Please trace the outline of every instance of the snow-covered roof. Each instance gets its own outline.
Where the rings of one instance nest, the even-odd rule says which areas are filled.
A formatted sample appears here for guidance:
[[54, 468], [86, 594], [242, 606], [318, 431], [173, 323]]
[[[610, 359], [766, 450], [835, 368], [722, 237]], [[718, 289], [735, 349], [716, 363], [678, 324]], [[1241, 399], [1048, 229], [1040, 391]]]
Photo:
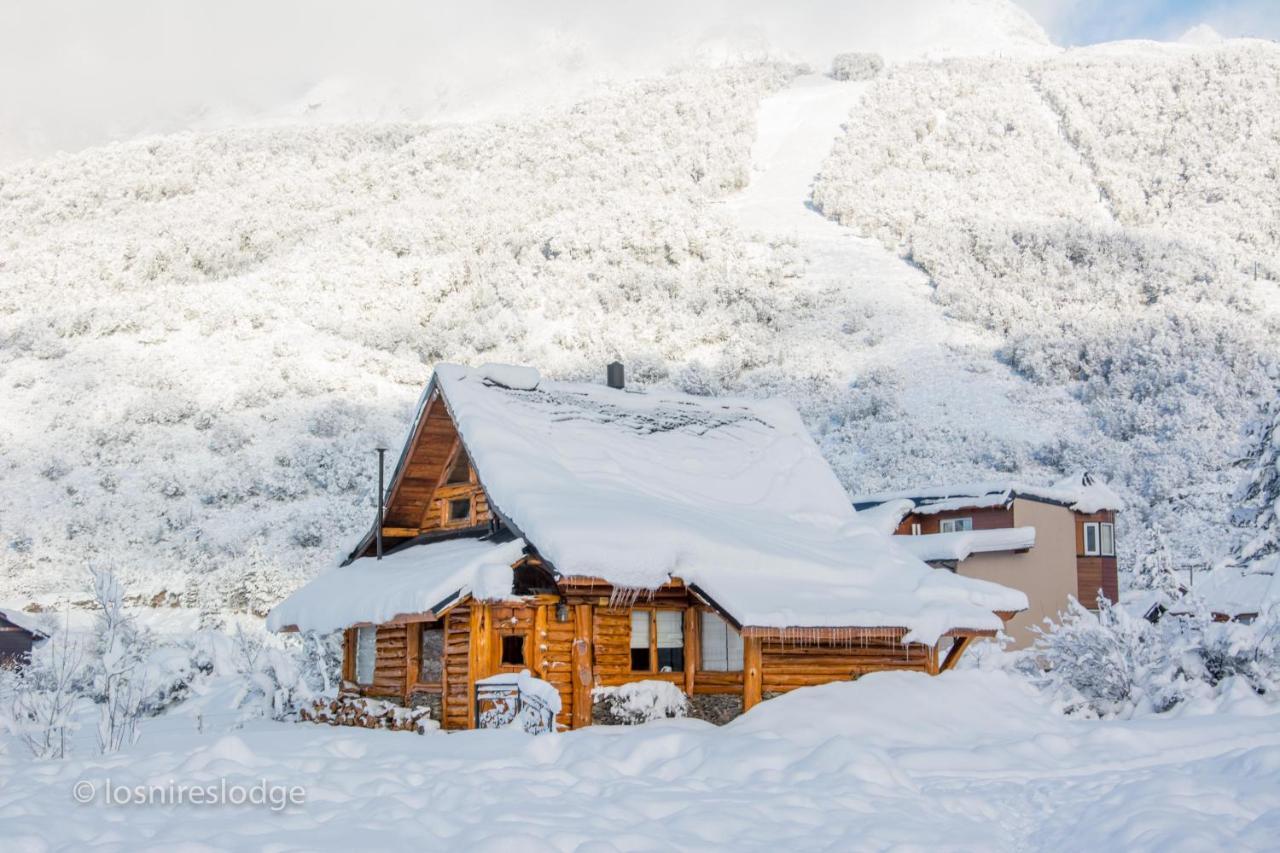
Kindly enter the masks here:
[[46, 638], [49, 633], [41, 626], [37, 617], [16, 607], [0, 606], [0, 618], [40, 638]]
[[1013, 480], [997, 480], [938, 486], [855, 496], [852, 502], [857, 506], [871, 507], [889, 502], [912, 501], [915, 513], [933, 513], [961, 509], [1000, 506], [1019, 496], [1062, 504], [1075, 511], [1086, 513], [1124, 509], [1124, 501], [1106, 483], [1088, 472], [1081, 471], [1048, 486], [1039, 485]]
[[385, 556], [381, 561], [367, 557], [322, 573], [270, 610], [266, 625], [272, 632], [292, 628], [304, 631], [328, 632], [363, 623], [384, 623], [402, 615], [426, 613], [468, 594], [480, 599], [510, 598], [512, 583], [511, 566], [523, 556], [524, 542], [519, 539], [500, 543], [482, 539], [455, 539], [410, 547]]
[[901, 627], [925, 643], [954, 628], [985, 630], [1002, 627], [994, 612], [1025, 609], [1025, 595], [1001, 586], [936, 572], [892, 543], [890, 538], [859, 523], [846, 495], [793, 408], [779, 401], [708, 398], [663, 391], [625, 391], [598, 385], [540, 381], [534, 389], [505, 387], [485, 370], [440, 364], [434, 377], [493, 507], [561, 576], [599, 578], [621, 588], [654, 589], [675, 577], [698, 587], [746, 627]]
[[778, 401], [715, 399], [662, 391], [626, 391], [597, 385], [545, 382], [531, 369], [489, 365], [476, 369], [440, 364], [420, 405], [419, 422], [434, 392], [441, 394], [494, 511], [518, 539], [501, 546], [487, 540], [457, 540], [411, 545], [378, 561], [364, 558], [319, 576], [270, 612], [268, 627], [323, 631], [429, 611], [451, 596], [510, 597], [511, 567], [525, 554], [525, 542], [562, 578], [595, 578], [624, 590], [653, 590], [675, 578], [689, 584], [746, 628], [905, 628], [905, 640], [932, 643], [949, 631], [994, 631], [1003, 627], [998, 613], [1025, 609], [1025, 594], [992, 583], [935, 571], [859, 518], [794, 409]]
[[1231, 617], [1260, 614], [1280, 605], [1280, 555], [1275, 555], [1245, 567], [1235, 566], [1223, 566], [1209, 573], [1196, 583], [1192, 590], [1193, 594], [1201, 600], [1210, 612]]
[[926, 561], [938, 561], [947, 560], [962, 561], [975, 553], [985, 553], [1031, 549], [1035, 543], [1035, 527], [1024, 527], [976, 530], [898, 537], [895, 542], [919, 559]]

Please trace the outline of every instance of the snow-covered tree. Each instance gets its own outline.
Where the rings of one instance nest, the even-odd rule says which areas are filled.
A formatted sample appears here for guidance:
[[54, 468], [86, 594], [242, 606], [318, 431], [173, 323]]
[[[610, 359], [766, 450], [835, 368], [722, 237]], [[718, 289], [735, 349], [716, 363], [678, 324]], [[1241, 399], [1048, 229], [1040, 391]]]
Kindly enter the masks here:
[[1280, 391], [1263, 404], [1259, 417], [1247, 426], [1245, 432], [1246, 452], [1238, 464], [1244, 471], [1236, 493], [1237, 506], [1232, 514], [1232, 522], [1245, 530], [1246, 538], [1236, 553], [1238, 561], [1246, 566], [1280, 553]]
[[149, 692], [145, 662], [149, 642], [146, 631], [139, 626], [135, 617], [125, 611], [123, 589], [111, 570], [98, 568], [91, 570], [93, 597], [98, 610], [95, 621], [92, 687], [99, 714], [97, 733], [99, 747], [102, 753], [112, 753], [136, 742], [140, 732], [138, 727]]

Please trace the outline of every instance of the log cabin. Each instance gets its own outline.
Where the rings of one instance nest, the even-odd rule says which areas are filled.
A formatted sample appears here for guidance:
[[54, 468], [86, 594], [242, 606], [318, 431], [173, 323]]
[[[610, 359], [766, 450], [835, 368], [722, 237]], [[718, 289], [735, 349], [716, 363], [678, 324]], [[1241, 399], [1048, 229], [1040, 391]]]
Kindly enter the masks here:
[[1072, 596], [1090, 609], [1097, 609], [1099, 595], [1114, 603], [1119, 601], [1115, 527], [1115, 513], [1123, 508], [1123, 501], [1107, 484], [1088, 472], [1080, 472], [1049, 485], [996, 481], [945, 486], [854, 497], [854, 505], [860, 516], [893, 535], [904, 548], [934, 567], [964, 576], [996, 582], [1025, 592], [1030, 606], [1010, 620], [1007, 630], [1014, 648], [1024, 648], [1035, 641], [1035, 627], [1065, 611]]
[[547, 382], [531, 367], [438, 365], [422, 396], [383, 497], [380, 519], [340, 566], [323, 572], [272, 610], [267, 626], [276, 631], [344, 632], [344, 692], [428, 707], [447, 731], [477, 727], [476, 683], [496, 674], [529, 671], [559, 692], [559, 728], [578, 728], [600, 721], [594, 690], [648, 679], [673, 683], [689, 697], [692, 715], [722, 723], [775, 694], [891, 668], [935, 674], [952, 667], [974, 639], [993, 636], [1027, 603], [1024, 594], [993, 583], [937, 572], [858, 519], [846, 494], [792, 407], [779, 401], [722, 399], [624, 387], [621, 365], [613, 364], [605, 384]]

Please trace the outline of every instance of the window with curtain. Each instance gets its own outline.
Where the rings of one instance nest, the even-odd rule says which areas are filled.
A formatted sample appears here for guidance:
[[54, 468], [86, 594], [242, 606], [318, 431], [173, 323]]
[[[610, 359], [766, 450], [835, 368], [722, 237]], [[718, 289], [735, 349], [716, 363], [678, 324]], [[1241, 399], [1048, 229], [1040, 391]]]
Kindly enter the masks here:
[[682, 672], [684, 668], [683, 627], [683, 611], [657, 610], [655, 614], [657, 641], [657, 668], [659, 672]]
[[650, 650], [650, 632], [651, 612], [646, 610], [632, 610], [631, 615], [631, 670], [646, 672], [651, 671]]
[[1100, 523], [1100, 553], [1104, 556], [1115, 556], [1114, 535], [1114, 528], [1112, 523]]
[[703, 611], [700, 617], [701, 639], [701, 668], [706, 671], [738, 672], [743, 670], [743, 645], [740, 633], [714, 612]]
[[376, 627], [362, 627], [356, 629], [355, 656], [355, 675], [357, 683], [364, 685], [373, 683], [376, 657]]
[[631, 611], [631, 671], [636, 672], [682, 672], [684, 668], [683, 611], [675, 610], [638, 610]]

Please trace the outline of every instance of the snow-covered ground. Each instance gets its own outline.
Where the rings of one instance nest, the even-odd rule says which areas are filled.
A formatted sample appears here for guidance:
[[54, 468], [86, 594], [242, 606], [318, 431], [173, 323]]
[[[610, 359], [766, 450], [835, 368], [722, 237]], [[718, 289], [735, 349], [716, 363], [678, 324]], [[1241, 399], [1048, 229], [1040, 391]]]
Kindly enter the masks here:
[[[0, 815], [7, 851], [84, 850], [394, 849], [545, 850], [791, 849], [1142, 850], [1273, 849], [1280, 826], [1280, 712], [1251, 694], [1216, 708], [1186, 708], [1177, 716], [1104, 722], [1064, 719], [1028, 686], [1005, 673], [969, 670], [934, 678], [894, 672], [798, 692], [767, 702], [723, 729], [687, 719], [535, 737], [512, 731], [417, 735], [259, 722], [231, 732], [207, 720], [201, 734], [190, 716], [152, 720], [137, 748], [119, 755], [34, 764], [12, 753], [0, 757]], [[305, 801], [274, 812], [269, 806], [104, 804], [103, 786], [108, 778], [112, 787], [146, 785], [301, 785]], [[83, 780], [97, 788], [88, 805], [73, 801], [73, 786]]]
[[[814, 211], [810, 199], [813, 182], [846, 122], [856, 131], [859, 106], [870, 84], [843, 82], [808, 74], [761, 104], [749, 186], [724, 204], [739, 226], [762, 241], [792, 241], [805, 259], [804, 281], [828, 307], [814, 315], [808, 326], [791, 329], [795, 347], [812, 347], [811, 359], [835, 364], [849, 383], [873, 375], [878, 383], [895, 386], [899, 420], [1017, 443], [1037, 443], [1084, 433], [1087, 427], [1079, 404], [1061, 387], [1035, 385], [1015, 375], [995, 359], [1002, 339], [972, 324], [951, 320], [933, 300], [928, 277], [872, 238], [863, 237]], [[841, 333], [853, 317], [867, 334]]]

